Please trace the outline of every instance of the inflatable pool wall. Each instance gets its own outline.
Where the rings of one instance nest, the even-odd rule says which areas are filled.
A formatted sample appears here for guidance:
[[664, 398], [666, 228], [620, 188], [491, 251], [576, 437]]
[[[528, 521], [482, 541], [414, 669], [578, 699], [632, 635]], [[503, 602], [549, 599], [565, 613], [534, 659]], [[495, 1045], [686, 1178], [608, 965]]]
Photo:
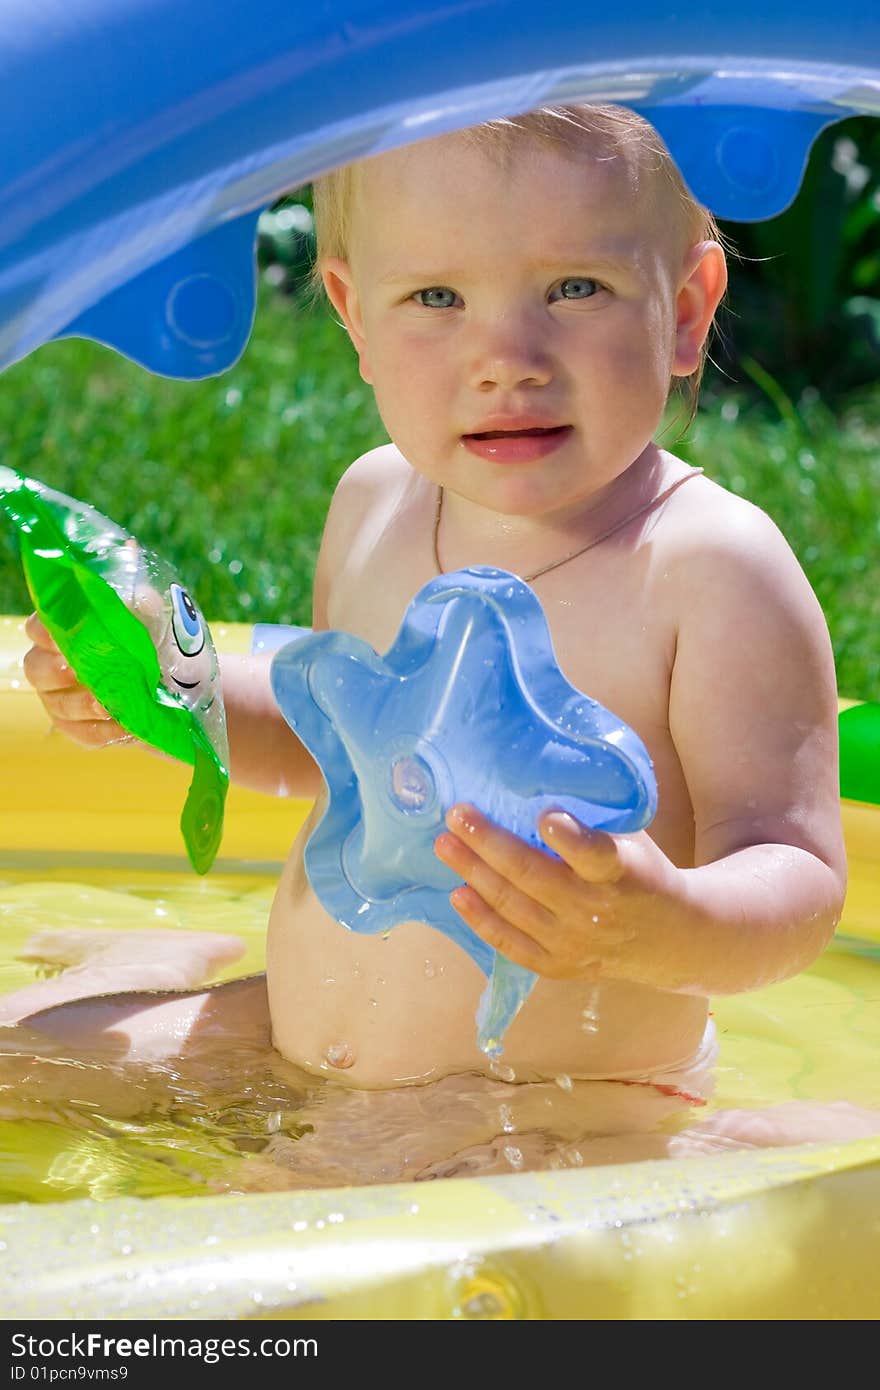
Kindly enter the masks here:
[[[58, 0], [0, 0], [0, 127], [6, 134], [0, 162], [0, 367], [56, 336], [82, 335], [109, 344], [157, 373], [191, 379], [219, 372], [234, 362], [248, 339], [254, 308], [254, 246], [258, 214], [287, 190], [336, 165], [414, 140], [542, 104], [581, 100], [621, 102], [645, 113], [662, 132], [696, 196], [721, 216], [753, 221], [779, 213], [796, 194], [811, 142], [823, 127], [850, 114], [880, 110], [880, 9], [856, 2], [699, 4], [677, 9], [637, 0], [618, 13], [595, 0], [484, 0], [480, 3], [413, 4], [411, 0], [336, 0], [332, 6], [292, 5], [286, 0]], [[424, 54], [454, 55], [454, 63], [425, 63]]]
[[[748, 220], [772, 216], [792, 201], [812, 140], [829, 122], [880, 109], [880, 10], [861, 1], [664, 5], [635, 0], [620, 13], [591, 0], [465, 0], [414, 6], [410, 0], [336, 0], [332, 6], [296, 6], [277, 0], [0, 0], [0, 367], [56, 336], [91, 336], [168, 377], [197, 378], [225, 370], [246, 344], [254, 307], [254, 240], [258, 214], [286, 190], [337, 164], [417, 139], [549, 102], [619, 101], [645, 113], [664, 135], [694, 193], [721, 216]], [[878, 1316], [880, 1142], [536, 1175], [253, 1197], [92, 1201], [6, 1207], [0, 1297], [6, 1318], [303, 1318], [852, 1319]], [[21, 621], [0, 620], [0, 747], [7, 795], [0, 805], [0, 859], [11, 873], [172, 872], [180, 857], [175, 818], [184, 770], [123, 749], [92, 757], [47, 733], [45, 718], [21, 679]], [[853, 963], [873, 970], [880, 933], [880, 815], [863, 776], [845, 810], [852, 879], [844, 926], [857, 940]], [[235, 791], [218, 867], [276, 874], [303, 810]], [[875, 1011], [848, 1014], [853, 1049], [874, 1035]], [[847, 1038], [834, 1035], [841, 1079], [847, 1076]], [[868, 714], [853, 719], [874, 749]], [[864, 1080], [879, 1072], [862, 1061], [854, 1067]], [[425, 54], [454, 55], [454, 62], [425, 62]], [[822, 1060], [814, 1042], [806, 1074]]]
[[[58, 1187], [47, 1189], [47, 1205], [13, 1204], [3, 1208], [5, 1250], [0, 1270], [0, 1308], [12, 1319], [266, 1318], [315, 1319], [874, 1319], [880, 1312], [876, 1275], [880, 1238], [872, 1213], [880, 1209], [880, 1139], [837, 1146], [729, 1154], [710, 1158], [419, 1184], [243, 1196], [58, 1201]], [[91, 753], [51, 734], [41, 706], [22, 678], [20, 662], [27, 645], [20, 618], [0, 619], [0, 750], [5, 786], [16, 790], [0, 802], [0, 881], [124, 885], [136, 876], [159, 887], [189, 871], [175, 820], [188, 769], [130, 748]], [[829, 1067], [846, 1096], [854, 1072], [880, 1074], [880, 1029], [873, 1027], [872, 1051], [857, 1050], [871, 1031], [849, 994], [815, 995], [807, 975], [787, 1012], [776, 1002], [738, 1025], [757, 1034], [753, 1057], [784, 1055], [797, 1075]], [[272, 882], [308, 807], [231, 788], [223, 846], [212, 874]], [[876, 960], [857, 958], [880, 945], [880, 806], [851, 802], [843, 805], [852, 880], [842, 930], [854, 938], [855, 957], [840, 957], [840, 969], [871, 971], [866, 992], [876, 1025]], [[248, 650], [249, 630], [211, 624], [220, 650]], [[729, 1022], [720, 1006], [717, 1015], [724, 1038]], [[835, 1038], [826, 1059], [822, 1038]]]

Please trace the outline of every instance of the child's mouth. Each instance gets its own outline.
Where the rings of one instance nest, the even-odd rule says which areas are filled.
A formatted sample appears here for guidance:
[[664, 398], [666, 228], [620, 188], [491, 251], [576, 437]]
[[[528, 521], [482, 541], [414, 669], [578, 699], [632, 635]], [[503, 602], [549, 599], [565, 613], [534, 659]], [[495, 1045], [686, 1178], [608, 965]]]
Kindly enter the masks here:
[[546, 456], [556, 450], [570, 435], [572, 426], [562, 426], [501, 430], [489, 430], [463, 435], [462, 442], [469, 451], [493, 462], [506, 463], [529, 462]]

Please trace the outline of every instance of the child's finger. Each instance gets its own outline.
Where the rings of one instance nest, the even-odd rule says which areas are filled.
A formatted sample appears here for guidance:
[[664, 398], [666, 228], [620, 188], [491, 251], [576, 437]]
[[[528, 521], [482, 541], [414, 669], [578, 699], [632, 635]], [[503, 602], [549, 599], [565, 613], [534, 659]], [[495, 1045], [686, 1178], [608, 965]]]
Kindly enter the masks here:
[[553, 975], [553, 958], [542, 945], [526, 932], [522, 931], [489, 905], [473, 887], [465, 885], [454, 890], [450, 897], [452, 905], [466, 923], [485, 941], [513, 963], [534, 971], [539, 974]]
[[120, 725], [106, 715], [101, 719], [88, 720], [78, 719], [69, 721], [58, 718], [53, 719], [54, 728], [81, 746], [91, 749], [99, 749], [122, 744], [130, 744], [137, 741]]
[[435, 851], [440, 859], [461, 876], [487, 906], [506, 922], [540, 941], [547, 934], [552, 933], [555, 923], [554, 915], [541, 902], [520, 889], [516, 884], [495, 869], [480, 854], [475, 853], [454, 834], [445, 833], [435, 841]]
[[47, 649], [36, 644], [25, 655], [23, 662], [23, 669], [26, 678], [33, 688], [40, 693], [62, 690], [78, 686], [77, 676], [57, 648]]
[[539, 829], [544, 840], [583, 881], [598, 884], [618, 882], [624, 871], [624, 865], [616, 838], [604, 832], [587, 828], [566, 812], [548, 812], [541, 818]]
[[48, 651], [58, 651], [57, 645], [45, 625], [35, 611], [27, 617], [24, 626], [24, 630], [29, 639], [37, 646]]
[[67, 689], [45, 690], [39, 692], [44, 707], [54, 722], [62, 722], [66, 724], [73, 722], [105, 722], [112, 718], [87, 688], [77, 684]]
[[[493, 878], [498, 878], [521, 895], [552, 909], [569, 886], [569, 874], [565, 868], [542, 851], [534, 849], [518, 837], [490, 821], [472, 806], [460, 804], [451, 808], [447, 816], [447, 825], [463, 846], [465, 853], [493, 871]], [[486, 879], [481, 885], [475, 882], [472, 871], [467, 873], [462, 867], [463, 857], [451, 866], [482, 892]], [[469, 860], [466, 868], [472, 869]]]

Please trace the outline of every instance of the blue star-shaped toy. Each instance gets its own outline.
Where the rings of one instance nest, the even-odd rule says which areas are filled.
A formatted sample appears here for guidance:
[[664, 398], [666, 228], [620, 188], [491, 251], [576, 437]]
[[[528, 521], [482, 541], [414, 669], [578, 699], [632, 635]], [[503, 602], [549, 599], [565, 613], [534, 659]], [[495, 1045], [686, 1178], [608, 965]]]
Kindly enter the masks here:
[[404, 921], [424, 921], [464, 948], [489, 979], [477, 1016], [479, 1046], [492, 1055], [501, 1051], [500, 1039], [534, 985], [536, 974], [507, 960], [476, 935], [451, 906], [448, 894], [463, 881], [437, 858], [432, 847], [452, 804], [468, 801], [499, 825], [544, 850], [536, 825], [544, 810], [562, 808], [588, 826], [614, 832], [635, 831], [649, 823], [656, 808], [656, 782], [646, 749], [636, 734], [602, 706], [573, 687], [559, 671], [544, 613], [534, 592], [516, 575], [497, 569], [471, 567], [431, 580], [410, 603], [394, 644], [383, 658], [357, 637], [335, 630], [300, 638], [275, 653], [271, 683], [282, 714], [318, 762], [330, 793], [327, 810], [305, 846], [305, 868], [322, 906], [343, 925], [360, 933], [381, 933]]

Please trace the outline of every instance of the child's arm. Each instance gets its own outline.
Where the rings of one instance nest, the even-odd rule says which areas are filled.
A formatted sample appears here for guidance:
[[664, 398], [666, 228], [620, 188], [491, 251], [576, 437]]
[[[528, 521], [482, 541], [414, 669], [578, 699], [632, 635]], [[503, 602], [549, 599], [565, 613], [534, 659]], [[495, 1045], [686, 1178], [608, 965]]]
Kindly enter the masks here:
[[[223, 694], [229, 739], [232, 781], [273, 795], [314, 796], [320, 785], [320, 774], [310, 755], [286, 724], [275, 703], [269, 681], [270, 657], [225, 656], [220, 657]], [[33, 645], [24, 658], [24, 674], [38, 695], [54, 726], [75, 742], [92, 749], [137, 741], [113, 720], [87, 687], [80, 683], [37, 614], [30, 615], [24, 628]]]
[[515, 962], [554, 978], [618, 977], [676, 991], [705, 994], [738, 992], [794, 975], [824, 948], [841, 914], [845, 885], [845, 862], [839, 812], [836, 686], [830, 645], [819, 605], [785, 542], [767, 518], [750, 508], [724, 543], [693, 548], [670, 581], [681, 585], [681, 618], [669, 699], [670, 730], [690, 792], [695, 822], [694, 867], [677, 867], [646, 834], [612, 836], [587, 830], [563, 814], [544, 816], [540, 830], [561, 863], [492, 825], [470, 809], [453, 808], [437, 852], [469, 885], [453, 893], [453, 904], [479, 935]]
[[[308, 751], [286, 723], [275, 700], [270, 685], [271, 655], [239, 656], [228, 654], [220, 656], [222, 687], [229, 741], [232, 781], [270, 795], [314, 797], [322, 786], [322, 774]], [[86, 687], [80, 683], [39, 618], [32, 613], [24, 628], [33, 645], [24, 658], [24, 672], [57, 729], [85, 747], [98, 748], [135, 740], [109, 715]], [[357, 461], [341, 480], [328, 511], [313, 583], [312, 629], [319, 632], [328, 628], [328, 602], [334, 574], [347, 551], [362, 514], [362, 486]]]

